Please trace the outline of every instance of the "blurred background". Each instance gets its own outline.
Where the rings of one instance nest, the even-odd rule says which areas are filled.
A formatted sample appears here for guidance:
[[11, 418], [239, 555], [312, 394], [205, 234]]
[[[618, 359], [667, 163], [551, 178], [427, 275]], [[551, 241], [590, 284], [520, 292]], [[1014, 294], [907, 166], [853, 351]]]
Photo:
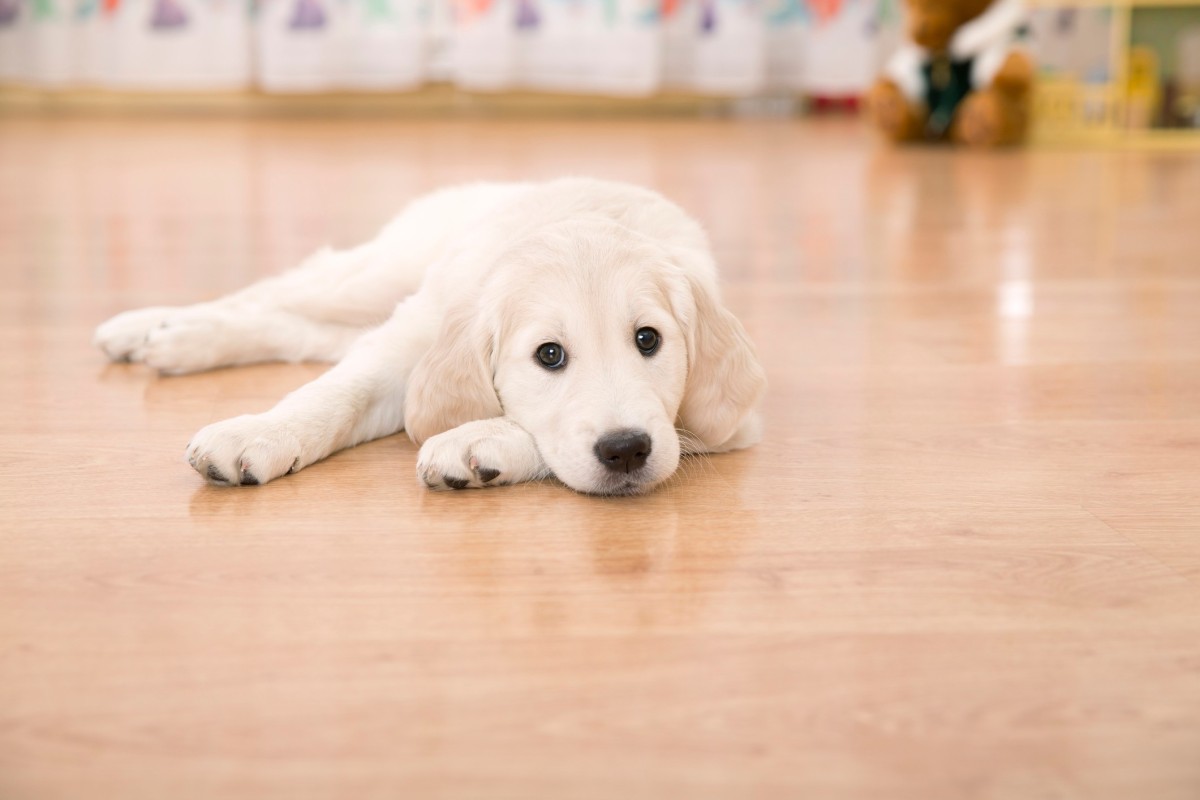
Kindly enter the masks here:
[[[420, 109], [425, 111], [571, 109], [798, 114], [836, 110], [853, 112], [903, 35], [905, 10], [901, 0], [258, 0], [0, 0], [0, 97], [7, 108], [90, 105], [230, 105], [245, 109]], [[1034, 0], [1022, 35], [1039, 68], [1032, 133], [1036, 141], [1131, 138], [1195, 142], [1192, 133], [1200, 126], [1200, 3], [1183, 0], [1089, 0], [1073, 5]]]

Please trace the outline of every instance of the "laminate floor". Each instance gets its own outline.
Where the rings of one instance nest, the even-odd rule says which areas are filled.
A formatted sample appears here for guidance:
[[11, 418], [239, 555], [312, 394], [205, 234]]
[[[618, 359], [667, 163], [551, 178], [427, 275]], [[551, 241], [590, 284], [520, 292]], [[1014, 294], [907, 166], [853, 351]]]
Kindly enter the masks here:
[[[1200, 796], [1200, 153], [1048, 150], [978, 153], [882, 147], [854, 121], [288, 121], [0, 118], [0, 796], [3, 800], [214, 798], [1052, 798], [1191, 800]], [[366, 444], [261, 488], [206, 487], [182, 459], [190, 434], [211, 421], [263, 408], [324, 369], [318, 365], [267, 365], [174, 378], [104, 361], [88, 342], [95, 324], [125, 308], [203, 300], [289, 266], [322, 244], [349, 245], [369, 237], [409, 197], [452, 181], [551, 177], [571, 173], [630, 180], [663, 190], [705, 222], [724, 270], [727, 300], [756, 340], [770, 377], [765, 441], [749, 451], [687, 462], [670, 484], [645, 498], [591, 499], [552, 483], [441, 495], [416, 481], [414, 446], [402, 435]]]

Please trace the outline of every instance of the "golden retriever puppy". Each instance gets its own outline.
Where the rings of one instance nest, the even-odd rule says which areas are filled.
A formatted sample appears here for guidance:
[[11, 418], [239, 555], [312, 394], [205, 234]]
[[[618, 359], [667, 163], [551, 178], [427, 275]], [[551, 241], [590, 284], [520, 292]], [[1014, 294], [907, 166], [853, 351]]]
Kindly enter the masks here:
[[171, 374], [270, 360], [325, 360], [339, 362], [324, 375], [287, 396], [271, 410], [218, 422], [199, 430], [187, 448], [187, 460], [206, 480], [218, 485], [257, 485], [303, 468], [344, 448], [404, 430], [419, 446], [418, 475], [432, 489], [488, 487], [553, 476], [579, 492], [608, 495], [643, 493], [671, 476], [683, 453], [710, 453], [746, 447], [759, 439], [758, 402], [766, 386], [763, 373], [741, 324], [720, 304], [713, 258], [701, 227], [677, 206], [646, 188], [573, 177], [544, 183], [478, 184], [444, 189], [414, 201], [372, 241], [349, 251], [320, 251], [300, 267], [213, 302], [178, 308], [157, 307], [122, 313], [98, 327], [94, 341], [113, 360], [141, 362]]

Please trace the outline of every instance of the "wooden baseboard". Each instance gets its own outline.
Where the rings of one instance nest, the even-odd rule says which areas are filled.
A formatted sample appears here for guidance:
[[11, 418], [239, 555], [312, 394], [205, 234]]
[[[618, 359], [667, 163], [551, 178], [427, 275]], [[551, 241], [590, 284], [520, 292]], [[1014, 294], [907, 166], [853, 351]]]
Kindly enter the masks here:
[[644, 97], [611, 97], [524, 91], [509, 91], [497, 93], [467, 92], [447, 84], [432, 84], [409, 92], [338, 92], [294, 94], [278, 94], [255, 91], [142, 92], [77, 89], [54, 91], [11, 85], [0, 85], [0, 113], [107, 114], [171, 113], [264, 116], [445, 116], [449, 115], [518, 116], [688, 116], [729, 113], [737, 102], [730, 98], [673, 92]]

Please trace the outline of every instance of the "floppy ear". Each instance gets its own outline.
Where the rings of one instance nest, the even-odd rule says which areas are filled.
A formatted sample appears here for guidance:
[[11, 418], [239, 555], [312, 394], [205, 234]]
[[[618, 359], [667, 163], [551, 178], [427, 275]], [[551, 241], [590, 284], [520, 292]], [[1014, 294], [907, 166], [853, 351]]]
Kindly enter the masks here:
[[[679, 413], [679, 427], [695, 436], [710, 450], [744, 446], [756, 439], [756, 431], [747, 430], [757, 422], [748, 418], [765, 390], [766, 380], [753, 346], [740, 322], [721, 305], [715, 290], [694, 276], [688, 276], [694, 309], [685, 328], [687, 332], [689, 365], [686, 387]], [[730, 441], [739, 434], [737, 443]]]
[[463, 302], [447, 311], [433, 345], [416, 364], [409, 376], [405, 402], [405, 431], [417, 445], [432, 436], [471, 421], [501, 416], [503, 412], [493, 381], [494, 366], [492, 361], [494, 337], [481, 318], [477, 302]]

